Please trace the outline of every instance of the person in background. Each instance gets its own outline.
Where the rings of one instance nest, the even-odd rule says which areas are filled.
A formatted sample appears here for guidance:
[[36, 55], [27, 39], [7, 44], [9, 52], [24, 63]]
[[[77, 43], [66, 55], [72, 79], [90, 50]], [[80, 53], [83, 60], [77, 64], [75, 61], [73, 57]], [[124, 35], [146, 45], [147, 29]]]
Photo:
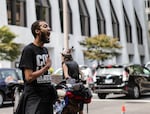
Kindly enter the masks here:
[[[79, 76], [81, 71], [80, 72], [79, 66], [77, 62], [73, 60], [71, 53], [72, 49], [66, 49], [61, 53], [62, 61], [62, 66], [63, 74], [63, 78], [67, 80], [71, 78], [77, 80], [81, 79], [80, 78]], [[83, 107], [84, 107], [83, 103], [80, 103], [80, 109], [79, 114], [83, 114]]]
[[50, 76], [49, 69], [50, 68], [52, 63], [51, 62], [50, 54], [48, 53], [48, 49], [45, 47], [44, 46], [45, 43], [49, 43], [50, 41], [51, 28], [49, 26], [45, 21], [39, 20], [33, 23], [31, 27], [31, 30], [34, 37], [34, 41], [29, 44], [23, 49], [20, 62], [19, 64], [19, 68], [21, 69], [23, 73], [24, 85], [24, 91], [22, 99], [21, 99], [17, 109], [17, 113], [20, 114], [53, 114], [53, 100], [54, 92], [52, 87], [51, 82]]

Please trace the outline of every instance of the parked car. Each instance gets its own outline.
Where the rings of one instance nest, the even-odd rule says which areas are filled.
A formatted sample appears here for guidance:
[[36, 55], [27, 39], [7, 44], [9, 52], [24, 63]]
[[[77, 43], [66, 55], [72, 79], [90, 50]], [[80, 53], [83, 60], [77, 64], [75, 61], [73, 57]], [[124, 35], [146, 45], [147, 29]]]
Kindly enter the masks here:
[[55, 75], [53, 74], [60, 76], [62, 76], [63, 73], [62, 68], [58, 68], [58, 69], [54, 71], [52, 75]]
[[150, 92], [150, 70], [142, 65], [133, 64], [131, 65], [119, 65], [103, 66], [99, 67], [99, 68], [97, 71], [96, 78], [96, 82], [94, 86], [94, 93], [97, 93], [99, 98], [104, 99], [105, 99], [107, 95], [111, 93], [116, 94], [124, 94], [130, 97], [131, 98], [140, 98], [141, 94], [143, 93]]
[[87, 80], [88, 78], [92, 78], [92, 72], [91, 68], [86, 65], [79, 65], [79, 67], [84, 76], [84, 80]]
[[3, 102], [8, 101], [13, 101], [14, 99], [14, 92], [13, 90], [9, 90], [9, 88], [10, 84], [15, 83], [23, 83], [22, 75], [22, 71], [20, 69], [10, 68], [0, 68], [0, 108], [3, 104]]
[[53, 72], [51, 76], [51, 80], [53, 84], [57, 84], [61, 82], [63, 79], [63, 75], [62, 68], [59, 68]]
[[146, 63], [145, 66], [146, 67], [149, 69], [150, 69], [150, 61]]

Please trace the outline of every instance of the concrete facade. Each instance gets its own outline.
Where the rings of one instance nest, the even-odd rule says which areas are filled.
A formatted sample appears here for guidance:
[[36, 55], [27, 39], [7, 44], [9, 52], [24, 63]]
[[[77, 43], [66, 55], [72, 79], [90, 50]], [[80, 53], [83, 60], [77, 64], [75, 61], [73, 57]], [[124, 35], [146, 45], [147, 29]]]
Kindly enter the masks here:
[[[117, 57], [107, 61], [107, 63], [112, 64], [116, 63], [120, 64], [133, 63], [143, 64], [150, 60], [149, 51], [148, 36], [148, 32], [145, 13], [144, 1], [142, 0], [111, 0], [118, 19], [120, 28], [120, 42], [123, 47], [120, 52], [120, 56]], [[36, 19], [35, 3], [34, 0], [26, 0], [27, 14], [27, 27], [23, 27], [12, 25], [8, 25], [7, 16], [7, 9], [6, 0], [0, 0], [0, 9], [4, 9], [0, 11], [0, 26], [7, 25], [9, 26], [12, 31], [18, 35], [18, 36], [14, 41], [22, 44], [22, 46], [26, 45], [31, 42], [33, 41], [33, 37], [31, 33], [30, 28], [31, 25]], [[60, 53], [62, 50], [64, 46], [63, 42], [63, 33], [61, 33], [60, 17], [59, 12], [59, 7], [58, 0], [49, 0], [51, 5], [52, 11], [52, 25], [53, 29], [51, 35], [51, 43], [45, 45], [49, 50], [52, 60], [52, 67], [55, 69], [61, 67], [61, 58]], [[73, 34], [69, 34], [69, 47], [74, 47], [73, 58], [80, 64], [86, 64], [90, 66], [92, 66], [93, 62], [90, 62], [84, 58], [82, 51], [83, 47], [80, 46], [78, 42], [82, 40], [87, 36], [81, 36], [80, 19], [78, 1], [79, 0], [69, 0], [70, 6], [71, 6], [73, 22]], [[99, 0], [105, 19], [106, 23], [106, 35], [113, 36], [112, 23], [110, 11], [110, 0]], [[85, 0], [86, 5], [89, 12], [90, 18], [91, 32], [91, 36], [94, 36], [98, 34], [97, 23], [95, 5], [95, 0]], [[127, 43], [126, 40], [125, 26], [124, 22], [123, 7], [123, 3], [132, 27], [132, 35], [133, 43]], [[142, 29], [143, 35], [143, 45], [139, 45], [137, 39], [137, 35], [135, 19], [134, 8], [137, 13]], [[13, 65], [8, 62], [1, 62], [1, 66], [4, 67], [14, 67]], [[133, 59], [129, 59], [129, 55], [133, 55]], [[145, 59], [141, 60], [140, 56], [143, 56], [144, 58]], [[17, 61], [18, 63], [19, 59], [19, 57]]]

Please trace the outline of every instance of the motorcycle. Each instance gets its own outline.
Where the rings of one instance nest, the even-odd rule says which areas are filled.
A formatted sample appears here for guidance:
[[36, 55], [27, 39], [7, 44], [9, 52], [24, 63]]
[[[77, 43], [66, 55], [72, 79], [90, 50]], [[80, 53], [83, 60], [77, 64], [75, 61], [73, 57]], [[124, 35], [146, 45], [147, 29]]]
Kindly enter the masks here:
[[82, 80], [77, 81], [73, 79], [68, 79], [70, 80], [63, 81], [56, 85], [57, 95], [58, 93], [58, 99], [55, 104], [54, 107], [54, 108], [56, 112], [56, 114], [77, 114], [80, 110], [80, 105], [84, 103], [85, 104], [87, 104], [87, 114], [88, 112], [88, 103], [90, 103], [91, 102], [92, 94], [90, 90], [84, 86], [85, 81], [84, 83]]
[[[82, 103], [87, 104], [87, 114], [88, 112], [88, 103], [90, 103], [91, 102], [92, 94], [90, 90], [88, 88], [84, 87], [84, 84], [85, 82], [81, 80], [79, 81], [75, 81], [74, 79], [70, 79], [68, 80], [64, 80], [59, 83], [56, 86], [55, 84], [56, 91], [57, 89], [58, 98], [55, 103], [54, 105], [54, 109], [56, 113], [57, 114], [77, 114], [80, 110], [80, 104]], [[9, 94], [13, 95], [13, 101], [12, 101], [14, 105], [13, 106], [13, 114], [17, 113], [16, 112], [16, 109], [19, 103], [20, 96], [22, 95], [24, 88], [24, 83], [22, 82], [9, 82], [8, 84], [8, 88]]]

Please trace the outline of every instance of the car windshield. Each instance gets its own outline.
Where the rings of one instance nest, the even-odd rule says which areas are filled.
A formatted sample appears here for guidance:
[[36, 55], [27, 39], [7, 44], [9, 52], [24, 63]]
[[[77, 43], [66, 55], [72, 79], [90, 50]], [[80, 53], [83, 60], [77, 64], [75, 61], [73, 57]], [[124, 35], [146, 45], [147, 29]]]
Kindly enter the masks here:
[[149, 69], [150, 69], [150, 65], [149, 63], [146, 67]]
[[7, 69], [8, 70], [1, 70], [0, 73], [3, 79], [4, 79], [9, 76], [14, 77], [12, 78], [17, 79], [15, 70], [11, 70]]
[[89, 67], [85, 66], [79, 66], [80, 68], [80, 70], [85, 70]]
[[109, 74], [116, 75], [122, 75], [123, 69], [124, 68], [101, 68], [97, 70], [97, 75]]
[[63, 73], [62, 68], [60, 68], [56, 70], [53, 74], [60, 75], [64, 74]]

